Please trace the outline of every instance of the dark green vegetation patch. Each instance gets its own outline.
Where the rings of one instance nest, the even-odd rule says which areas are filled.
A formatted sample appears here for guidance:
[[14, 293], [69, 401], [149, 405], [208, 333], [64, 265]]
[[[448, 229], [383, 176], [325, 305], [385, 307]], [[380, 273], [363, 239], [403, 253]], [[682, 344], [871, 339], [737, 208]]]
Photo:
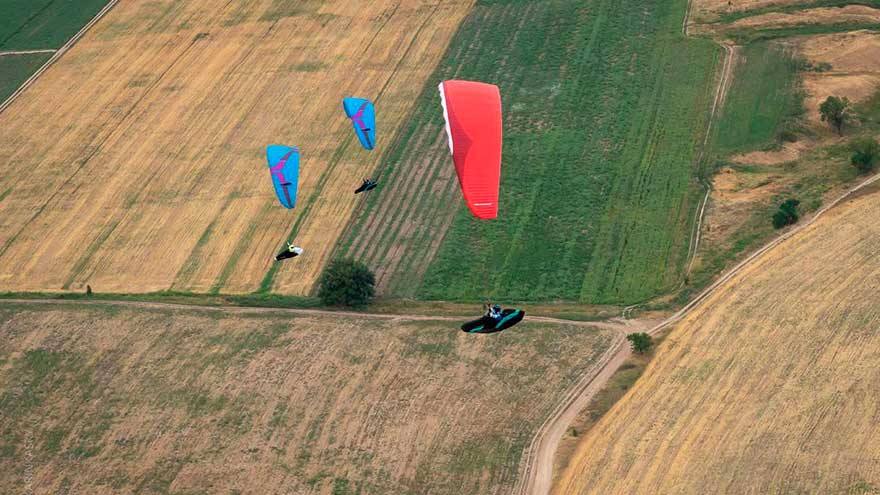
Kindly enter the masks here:
[[57, 49], [63, 45], [87, 23], [107, 4], [109, 0], [0, 0], [0, 51], [47, 49]]
[[[469, 301], [483, 297], [536, 301], [562, 299], [598, 303], [623, 303], [643, 300], [679, 285], [688, 250], [689, 232], [702, 191], [695, 179], [699, 168], [695, 161], [709, 114], [720, 50], [708, 40], [686, 39], [680, 31], [687, 1], [645, 2], [638, 0], [548, 0], [531, 2], [481, 1], [464, 21], [388, 156], [388, 168], [382, 172], [387, 184], [408, 180], [420, 192], [407, 201], [389, 191], [371, 197], [340, 246], [344, 254], [357, 256], [375, 268], [402, 259], [385, 287], [386, 295]], [[436, 83], [449, 78], [480, 80], [500, 85], [504, 110], [504, 155], [499, 220], [478, 222], [462, 206], [459, 190], [444, 183], [452, 164], [441, 135], [443, 126]], [[384, 225], [362, 228], [375, 215], [387, 215]], [[443, 219], [451, 207], [459, 210], [447, 232]]]
[[[109, 0], [0, 0], [0, 52], [59, 49], [101, 10]], [[33, 54], [7, 55], [0, 56], [0, 104], [11, 95], [40, 67], [51, 57], [52, 53], [35, 53]]]
[[51, 57], [51, 53], [35, 53], [37, 54], [15, 55], [0, 56], [0, 104], [4, 101], [21, 86], [22, 83], [26, 80]]

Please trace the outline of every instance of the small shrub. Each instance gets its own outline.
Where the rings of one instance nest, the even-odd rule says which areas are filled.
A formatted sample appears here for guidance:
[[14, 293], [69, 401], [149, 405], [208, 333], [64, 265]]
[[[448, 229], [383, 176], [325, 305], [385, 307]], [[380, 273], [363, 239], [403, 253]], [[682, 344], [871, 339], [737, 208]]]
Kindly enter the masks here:
[[627, 340], [629, 340], [633, 351], [640, 354], [645, 354], [650, 350], [653, 344], [652, 337], [647, 333], [641, 332], [643, 333], [633, 333], [626, 336]]
[[793, 131], [788, 129], [784, 129], [778, 133], [778, 140], [781, 142], [797, 142], [799, 138], [797, 134]]
[[800, 203], [797, 199], [789, 199], [780, 204], [779, 208], [773, 215], [772, 220], [774, 228], [779, 229], [795, 223], [799, 220], [799, 216], [797, 208]]
[[855, 166], [860, 173], [868, 173], [872, 171], [880, 158], [880, 144], [872, 138], [866, 138], [857, 140], [850, 144], [853, 152], [851, 159], [852, 166]]
[[320, 278], [318, 296], [325, 305], [338, 306], [361, 307], [369, 304], [375, 293], [375, 276], [365, 264], [351, 259], [333, 260], [324, 271]]
[[821, 120], [827, 122], [836, 129], [839, 135], [843, 135], [843, 127], [853, 120], [851, 105], [847, 97], [843, 97], [829, 96], [820, 106]]

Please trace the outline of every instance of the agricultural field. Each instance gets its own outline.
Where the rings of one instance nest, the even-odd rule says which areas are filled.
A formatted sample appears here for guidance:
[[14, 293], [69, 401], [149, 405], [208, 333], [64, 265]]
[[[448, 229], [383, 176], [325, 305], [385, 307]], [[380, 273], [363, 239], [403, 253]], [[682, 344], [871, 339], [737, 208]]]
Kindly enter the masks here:
[[471, 218], [462, 203], [444, 137], [436, 85], [428, 83], [383, 165], [384, 191], [371, 197], [359, 211], [336, 253], [354, 256], [376, 268], [382, 294], [436, 300], [469, 300], [484, 298], [531, 301], [567, 300], [594, 303], [624, 303], [642, 300], [681, 284], [694, 212], [701, 197], [696, 159], [714, 94], [720, 50], [707, 40], [686, 39], [681, 32], [686, 0], [669, 2], [544, 0], [532, 2], [479, 1], [456, 34], [431, 81], [449, 78], [482, 80], [500, 85], [504, 110], [504, 150], [499, 220], [481, 223]]
[[[880, 135], [880, 35], [875, 31], [861, 30], [805, 35], [795, 27], [785, 38], [768, 41], [756, 41], [733, 47], [734, 77], [712, 136], [708, 161], [715, 170], [712, 193], [702, 231], [702, 238], [690, 278], [691, 285], [680, 294], [678, 300], [683, 301], [734, 261], [776, 235], [769, 219], [782, 200], [790, 198], [799, 200], [801, 214], [810, 214], [860, 178], [850, 163], [849, 143], [856, 138]], [[819, 118], [819, 105], [830, 95], [847, 97], [852, 103], [856, 121], [840, 136]]]
[[[380, 141], [387, 144], [410, 111], [472, 1], [417, 0], [372, 2], [251, 0], [240, 2], [159, 0], [148, 2], [120, 2], [0, 116], [0, 290], [82, 290], [86, 284], [101, 292], [146, 292], [162, 290], [239, 293], [261, 290], [307, 295], [358, 201], [351, 191], [380, 161], [381, 154], [361, 151], [341, 110], [341, 97], [354, 94], [372, 98], [380, 107]], [[298, 145], [303, 153], [297, 209], [289, 212], [276, 204], [265, 163], [264, 146], [274, 143]], [[308, 255], [277, 270], [272, 259], [278, 247], [288, 238], [305, 247]]]
[[834, 209], [811, 226], [772, 249], [721, 288], [673, 329], [636, 385], [584, 437], [573, 465], [564, 475], [555, 493], [705, 493], [708, 486], [727, 493], [875, 493], [880, 487], [880, 430], [876, 427], [880, 411], [878, 360], [880, 356], [880, 308], [875, 301], [880, 285], [880, 258], [876, 255], [880, 239], [880, 192], [875, 185], [873, 191]]
[[0, 493], [160, 493], [469, 494], [509, 494], [516, 479], [522, 451], [561, 395], [621, 336], [617, 332], [576, 324], [522, 323], [518, 330], [485, 338], [459, 332], [454, 321], [422, 320], [269, 311], [126, 307], [103, 304], [25, 304], [4, 302], [0, 310]]
[[51, 53], [35, 53], [33, 54], [7, 55], [0, 55], [0, 104], [20, 87], [22, 83], [51, 57]]
[[801, 89], [797, 61], [793, 52], [774, 42], [757, 42], [743, 47], [737, 54], [733, 80], [725, 99], [725, 105], [714, 128], [714, 152], [722, 156], [769, 147], [779, 142], [781, 133], [796, 125], [798, 119], [803, 113]]
[[0, 104], [15, 91], [22, 83], [51, 57], [51, 52], [11, 54], [15, 52], [41, 50], [57, 50], [107, 4], [107, 0], [90, 0], [71, 2], [55, 2], [51, 0], [0, 0]]

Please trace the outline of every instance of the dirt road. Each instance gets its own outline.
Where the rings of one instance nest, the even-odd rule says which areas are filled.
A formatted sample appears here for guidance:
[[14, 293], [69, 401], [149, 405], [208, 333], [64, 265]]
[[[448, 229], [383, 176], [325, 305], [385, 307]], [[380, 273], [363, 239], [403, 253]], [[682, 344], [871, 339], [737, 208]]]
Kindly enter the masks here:
[[[514, 492], [521, 495], [548, 495], [552, 488], [554, 459], [559, 442], [573, 419], [604, 386], [630, 354], [630, 349], [622, 339], [609, 349], [596, 368], [585, 374], [584, 378], [562, 401], [559, 407], [536, 434], [523, 456], [519, 481]], [[880, 180], [880, 173], [863, 181], [815, 213], [810, 219], [781, 235], [746, 258], [708, 287], [684, 307], [667, 319], [650, 328], [647, 332], [654, 335], [680, 320], [720, 287], [767, 251], [806, 228], [828, 211], [865, 187]], [[721, 45], [725, 55], [703, 146], [708, 145], [708, 137], [731, 82], [738, 47], [730, 45]], [[691, 262], [700, 238], [702, 219], [709, 193], [708, 187], [706, 197], [701, 205], [691, 243]], [[691, 7], [690, 2], [681, 29], [688, 36], [688, 23]], [[629, 332], [640, 331], [634, 326]], [[628, 313], [631, 307], [624, 310], [624, 314]]]
[[[524, 464], [521, 474], [521, 481], [514, 493], [522, 494], [541, 495], [549, 494], [552, 487], [553, 463], [558, 443], [571, 421], [577, 414], [607, 382], [629, 354], [629, 349], [622, 340], [608, 351], [609, 356], [602, 359], [596, 369], [589, 372], [573, 391], [562, 402], [563, 406], [547, 421], [537, 433], [527, 451], [523, 456]], [[765, 253], [787, 239], [799, 233], [811, 225], [828, 211], [875, 182], [880, 182], [880, 173], [863, 181], [821, 209], [808, 220], [778, 237], [742, 261], [707, 288], [688, 304], [670, 317], [651, 328], [648, 333], [654, 335], [680, 320], [722, 286]], [[629, 331], [637, 331], [635, 327]]]
[[[303, 315], [349, 317], [389, 320], [428, 321], [441, 321], [460, 322], [475, 318], [473, 314], [465, 315], [441, 316], [417, 315], [398, 313], [366, 313], [351, 311], [292, 308], [255, 307], [230, 305], [208, 306], [189, 304], [137, 301], [109, 300], [97, 299], [93, 300], [35, 299], [0, 299], [0, 307], [4, 304], [63, 305], [98, 305], [131, 308], [150, 309], [172, 309], [221, 312], [237, 314], [262, 314], [273, 313]], [[527, 316], [526, 321], [600, 328], [629, 333], [636, 328], [644, 328], [645, 324], [637, 320], [581, 321], [539, 316]]]

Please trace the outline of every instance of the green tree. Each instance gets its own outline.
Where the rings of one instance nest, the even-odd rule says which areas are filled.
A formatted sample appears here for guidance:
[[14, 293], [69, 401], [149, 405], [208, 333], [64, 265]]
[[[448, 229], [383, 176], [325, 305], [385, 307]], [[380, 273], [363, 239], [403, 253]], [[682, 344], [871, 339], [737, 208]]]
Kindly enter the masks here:
[[647, 333], [641, 332], [643, 333], [633, 333], [626, 336], [627, 340], [629, 340], [633, 351], [642, 354], [647, 353], [651, 348], [653, 344], [652, 337]]
[[827, 122], [836, 129], [839, 135], [843, 135], [843, 127], [852, 120], [851, 106], [848, 98], [844, 97], [829, 96], [820, 106], [821, 120]]
[[869, 137], [857, 140], [850, 145], [853, 152], [851, 163], [858, 169], [860, 173], [868, 173], [872, 171], [880, 158], [880, 144], [874, 139]]
[[375, 293], [375, 276], [364, 263], [350, 259], [340, 259], [332, 261], [326, 268], [319, 279], [319, 287], [318, 296], [325, 305], [337, 305], [353, 307], [361, 307], [369, 304]]
[[779, 209], [774, 214], [772, 218], [774, 228], [779, 229], [795, 223], [799, 220], [799, 215], [797, 208], [799, 204], [799, 201], [795, 199], [789, 199], [780, 204]]

